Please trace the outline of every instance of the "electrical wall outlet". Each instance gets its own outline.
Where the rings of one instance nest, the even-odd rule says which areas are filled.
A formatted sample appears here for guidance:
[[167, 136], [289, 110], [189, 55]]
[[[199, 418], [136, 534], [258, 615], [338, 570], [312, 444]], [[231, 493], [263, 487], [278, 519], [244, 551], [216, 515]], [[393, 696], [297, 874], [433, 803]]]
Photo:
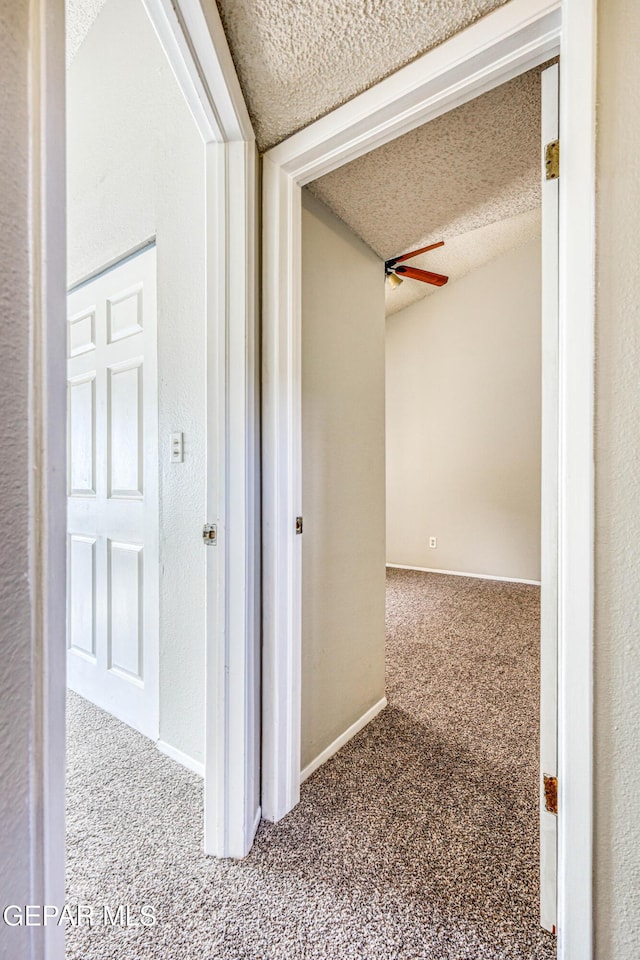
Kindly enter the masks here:
[[429, 536], [429, 547], [434, 549], [437, 548], [437, 539], [435, 536], [431, 536], [430, 538]]

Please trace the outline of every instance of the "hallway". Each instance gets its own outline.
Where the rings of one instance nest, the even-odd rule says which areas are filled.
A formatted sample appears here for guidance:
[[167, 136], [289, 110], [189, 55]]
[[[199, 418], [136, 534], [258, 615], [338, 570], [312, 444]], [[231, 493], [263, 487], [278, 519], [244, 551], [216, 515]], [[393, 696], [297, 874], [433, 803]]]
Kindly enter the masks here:
[[161, 960], [308, 960], [359, 957], [368, 960], [551, 960], [556, 942], [539, 928], [537, 918], [537, 749], [539, 590], [535, 587], [390, 569], [387, 578], [387, 709], [303, 785], [300, 805], [278, 825], [262, 823], [252, 853], [243, 861], [218, 861], [202, 856], [202, 782], [158, 752], [152, 743], [73, 694], [69, 698], [68, 817], [68, 903], [130, 905], [134, 917], [144, 903], [155, 908], [155, 926], [67, 928], [68, 957], [80, 960]]

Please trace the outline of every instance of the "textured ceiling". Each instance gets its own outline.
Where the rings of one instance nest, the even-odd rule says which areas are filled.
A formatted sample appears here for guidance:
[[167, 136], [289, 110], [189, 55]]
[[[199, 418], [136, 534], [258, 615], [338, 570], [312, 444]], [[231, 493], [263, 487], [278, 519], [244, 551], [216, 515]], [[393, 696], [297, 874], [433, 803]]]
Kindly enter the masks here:
[[507, 0], [217, 0], [221, 16], [260, 149], [267, 149], [377, 82], [502, 4]]
[[66, 0], [66, 57], [67, 67], [71, 64], [82, 43], [105, 3], [107, 0]]
[[[539, 232], [540, 174], [540, 92], [538, 68], [352, 162], [310, 185], [310, 189], [384, 259], [442, 238], [446, 246], [411, 263], [450, 275], [451, 282]], [[268, 148], [344, 102], [502, 4], [504, 0], [331, 0], [216, 0], [261, 149]], [[107, 0], [67, 0], [67, 61], [69, 65]], [[437, 290], [422, 283], [407, 280], [395, 291], [386, 289], [388, 315]]]
[[493, 222], [530, 210], [540, 204], [540, 70], [534, 70], [513, 80], [334, 171], [311, 184], [310, 189], [384, 259], [437, 240], [448, 239]]
[[[410, 261], [412, 265], [447, 274], [452, 282], [514, 246], [539, 234], [540, 178], [540, 68], [534, 69], [311, 183], [308, 189], [335, 213], [384, 260], [443, 239], [446, 246]], [[438, 289], [407, 278], [399, 289], [385, 288], [388, 316]]]

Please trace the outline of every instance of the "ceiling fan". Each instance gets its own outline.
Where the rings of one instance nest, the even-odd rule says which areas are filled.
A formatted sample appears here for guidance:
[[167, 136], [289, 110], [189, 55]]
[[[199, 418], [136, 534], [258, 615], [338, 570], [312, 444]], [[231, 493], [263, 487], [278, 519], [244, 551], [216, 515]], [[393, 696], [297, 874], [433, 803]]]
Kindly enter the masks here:
[[404, 261], [444, 245], [444, 241], [440, 241], [400, 256], [385, 261], [385, 278], [390, 287], [394, 288], [399, 286], [405, 277], [438, 286], [442, 286], [448, 282], [448, 276], [431, 272], [414, 267], [403, 265]]

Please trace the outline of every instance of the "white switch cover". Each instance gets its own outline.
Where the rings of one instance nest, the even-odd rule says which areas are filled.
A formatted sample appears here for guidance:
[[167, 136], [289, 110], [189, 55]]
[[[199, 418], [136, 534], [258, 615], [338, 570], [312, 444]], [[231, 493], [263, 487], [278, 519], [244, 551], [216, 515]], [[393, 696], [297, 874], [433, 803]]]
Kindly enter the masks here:
[[430, 538], [429, 536], [429, 547], [432, 548], [437, 548], [437, 539], [435, 536], [431, 536]]
[[171, 445], [171, 463], [182, 463], [184, 458], [183, 432], [175, 432], [170, 435]]

